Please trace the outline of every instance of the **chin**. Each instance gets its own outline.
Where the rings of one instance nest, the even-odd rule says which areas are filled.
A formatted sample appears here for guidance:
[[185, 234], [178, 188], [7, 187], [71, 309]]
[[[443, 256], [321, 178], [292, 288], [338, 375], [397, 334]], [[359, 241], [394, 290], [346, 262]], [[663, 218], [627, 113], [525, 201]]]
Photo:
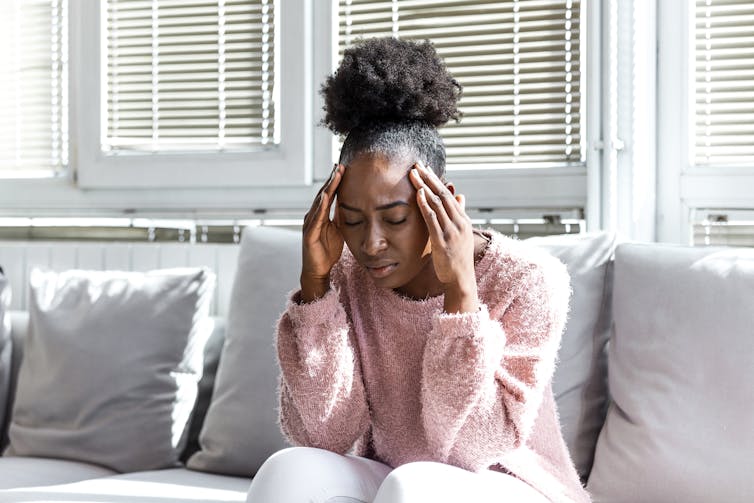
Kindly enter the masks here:
[[392, 275], [387, 277], [381, 278], [376, 278], [372, 277], [374, 284], [379, 288], [389, 289], [393, 289], [400, 288], [405, 283], [399, 279], [401, 278], [392, 277]]
[[402, 272], [399, 266], [388, 275], [381, 277], [376, 277], [367, 267], [362, 265], [366, 273], [378, 288], [387, 289], [394, 289], [399, 288], [405, 284]]

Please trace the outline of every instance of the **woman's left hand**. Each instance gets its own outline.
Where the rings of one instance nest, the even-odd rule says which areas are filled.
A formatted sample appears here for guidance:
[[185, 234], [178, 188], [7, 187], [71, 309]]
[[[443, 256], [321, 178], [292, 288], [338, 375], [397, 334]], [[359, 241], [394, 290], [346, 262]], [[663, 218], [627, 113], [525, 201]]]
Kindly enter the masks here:
[[417, 190], [417, 203], [429, 231], [434, 269], [439, 280], [445, 287], [445, 312], [473, 312], [479, 309], [474, 266], [474, 253], [475, 245], [471, 221], [465, 211], [465, 199], [463, 195], [454, 195], [435, 173], [419, 164], [409, 172], [409, 179]]

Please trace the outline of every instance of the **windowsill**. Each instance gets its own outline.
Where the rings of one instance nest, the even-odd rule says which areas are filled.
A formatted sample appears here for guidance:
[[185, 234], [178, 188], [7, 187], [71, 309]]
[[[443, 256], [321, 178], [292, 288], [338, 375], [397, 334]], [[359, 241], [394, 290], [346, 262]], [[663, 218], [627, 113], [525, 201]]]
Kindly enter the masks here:
[[[232, 213], [242, 217], [253, 214], [254, 209], [285, 210], [307, 210], [321, 183], [310, 185], [246, 188], [211, 188], [91, 189], [80, 189], [68, 177], [27, 179], [0, 179], [0, 213], [7, 215], [33, 216], [40, 215], [124, 213], [133, 211], [158, 213], [162, 212], [190, 214], [221, 212], [225, 214]], [[469, 208], [552, 208], [557, 207], [586, 208], [586, 167], [569, 168], [496, 170], [468, 172], [449, 172], [448, 177], [467, 198]]]
[[728, 167], [724, 168], [694, 168], [680, 174], [680, 191], [682, 195], [682, 199], [687, 206], [694, 208], [754, 208], [754, 202], [754, 170], [750, 168], [739, 168]]

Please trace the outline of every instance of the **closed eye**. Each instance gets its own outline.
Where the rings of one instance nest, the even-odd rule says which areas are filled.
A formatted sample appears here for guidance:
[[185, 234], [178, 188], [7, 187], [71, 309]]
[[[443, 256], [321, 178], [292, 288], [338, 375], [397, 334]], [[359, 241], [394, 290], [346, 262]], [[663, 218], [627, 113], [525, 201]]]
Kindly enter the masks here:
[[362, 223], [361, 221], [353, 222], [343, 221], [344, 225], [349, 226], [354, 226], [358, 225]]
[[407, 218], [404, 218], [398, 221], [389, 221], [389, 220], [386, 222], [392, 225], [398, 225], [402, 224], [406, 222]]

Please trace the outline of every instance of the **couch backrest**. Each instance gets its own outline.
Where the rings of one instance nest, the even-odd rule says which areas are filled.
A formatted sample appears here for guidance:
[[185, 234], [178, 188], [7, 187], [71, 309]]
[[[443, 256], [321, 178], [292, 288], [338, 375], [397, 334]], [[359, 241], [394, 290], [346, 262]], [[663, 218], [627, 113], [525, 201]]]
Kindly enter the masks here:
[[59, 272], [71, 269], [142, 271], [164, 268], [206, 266], [216, 274], [216, 292], [211, 311], [213, 315], [226, 317], [231, 289], [236, 268], [239, 246], [235, 244], [165, 243], [73, 242], [13, 241], [0, 241], [0, 264], [9, 280], [12, 294], [11, 310], [26, 310], [28, 294], [29, 273], [35, 266]]
[[[560, 354], [561, 359], [553, 384], [565, 438], [582, 478], [586, 478], [591, 467], [594, 445], [602, 424], [607, 398], [604, 350], [607, 338], [609, 302], [605, 300], [612, 286], [607, 277], [607, 268], [614, 246], [614, 235], [600, 234], [546, 238], [532, 241], [566, 262], [571, 275], [574, 290], [569, 321]], [[74, 244], [66, 253], [51, 245], [34, 244], [28, 251], [21, 245], [7, 246], [0, 243], [0, 263], [18, 264], [16, 275], [26, 275], [34, 263], [61, 270], [68, 264], [84, 268], [112, 268], [116, 262], [135, 270], [184, 265], [209, 265], [218, 273], [219, 299], [217, 311], [225, 317], [231, 295], [230, 290], [237, 267], [239, 248], [233, 245], [116, 245], [112, 246]], [[196, 440], [208, 406], [225, 333], [223, 320], [219, 319], [205, 354], [205, 374], [200, 383], [199, 397], [188, 432], [189, 440], [183, 459], [197, 449]], [[267, 239], [267, 233], [259, 232], [259, 237], [271, 242], [264, 249], [278, 257], [291, 253], [291, 240]], [[26, 314], [15, 313], [14, 336], [16, 340], [15, 361], [20, 361]], [[244, 319], [242, 326], [260, 327], [266, 332], [258, 339], [271, 342], [275, 313], [266, 321]], [[270, 363], [267, 373], [277, 373], [272, 347], [267, 347]], [[279, 270], [266, 266], [259, 270], [272, 273], [276, 282], [280, 281]], [[287, 285], [273, 297], [283, 305]], [[256, 241], [249, 251], [264, 258]], [[66, 261], [57, 258], [61, 253], [71, 255], [71, 248], [77, 252]], [[292, 256], [300, 257], [300, 245], [296, 244]], [[298, 270], [294, 267], [291, 271], [293, 287]], [[244, 278], [259, 278], [260, 273], [244, 274]], [[248, 344], [252, 341], [245, 335], [242, 342]], [[247, 365], [241, 365], [244, 375], [250, 375], [245, 369]], [[272, 385], [269, 391], [273, 396], [277, 392]], [[26, 288], [22, 277], [16, 282]], [[265, 295], [269, 295], [269, 289], [261, 288]], [[271, 428], [278, 432], [274, 420]], [[122, 254], [119, 262], [113, 257]], [[15, 261], [8, 261], [8, 257], [15, 257]], [[17, 310], [20, 306], [17, 299], [15, 305]], [[232, 437], [237, 445], [238, 436]]]

